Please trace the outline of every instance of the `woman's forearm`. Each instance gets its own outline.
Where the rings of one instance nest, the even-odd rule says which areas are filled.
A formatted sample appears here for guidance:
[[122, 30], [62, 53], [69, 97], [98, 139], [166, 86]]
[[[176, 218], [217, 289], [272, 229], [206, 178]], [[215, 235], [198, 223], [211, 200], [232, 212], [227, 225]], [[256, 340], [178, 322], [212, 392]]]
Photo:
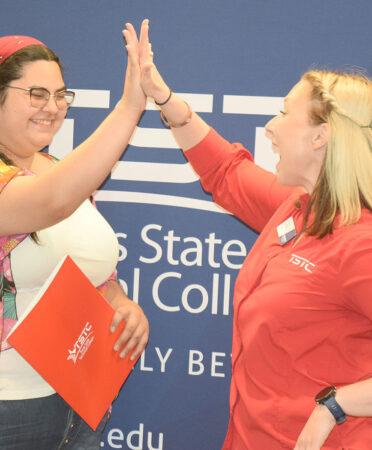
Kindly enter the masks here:
[[370, 378], [365, 380], [342, 387], [337, 390], [335, 398], [347, 415], [359, 417], [372, 417], [372, 378]]
[[[209, 126], [199, 115], [192, 111], [190, 122], [180, 127], [171, 127], [172, 133], [178, 144], [182, 150], [186, 151], [199, 143], [207, 134], [210, 128]], [[168, 122], [174, 124], [180, 124], [184, 122], [188, 114], [188, 105], [179, 97], [176, 94], [172, 93], [170, 100], [165, 105], [161, 106], [161, 109]], [[169, 95], [169, 88], [165, 86], [155, 99], [160, 103]]]
[[7, 235], [30, 232], [48, 227], [66, 218], [86, 199], [97, 189], [104, 180], [125, 149], [141, 114], [141, 110], [125, 105], [120, 104], [105, 120], [90, 137], [58, 163], [52, 166], [35, 177], [28, 176], [17, 177], [9, 183], [0, 195], [0, 208], [6, 212], [0, 225], [0, 235]]
[[55, 201], [65, 205], [72, 211], [85, 199], [91, 195], [93, 191], [99, 187], [106, 177], [125, 149], [141, 115], [141, 111], [125, 105], [118, 105], [96, 130], [93, 134], [49, 171], [46, 172], [39, 177], [40, 189], [49, 190]]

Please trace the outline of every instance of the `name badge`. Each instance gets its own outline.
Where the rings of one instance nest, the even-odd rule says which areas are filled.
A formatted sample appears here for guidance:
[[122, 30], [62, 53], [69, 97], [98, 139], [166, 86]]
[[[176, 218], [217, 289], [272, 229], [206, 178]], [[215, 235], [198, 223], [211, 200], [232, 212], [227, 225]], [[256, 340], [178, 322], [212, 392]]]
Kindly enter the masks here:
[[280, 242], [282, 246], [284, 245], [296, 236], [296, 230], [293, 218], [292, 216], [286, 220], [277, 227], [277, 231]]

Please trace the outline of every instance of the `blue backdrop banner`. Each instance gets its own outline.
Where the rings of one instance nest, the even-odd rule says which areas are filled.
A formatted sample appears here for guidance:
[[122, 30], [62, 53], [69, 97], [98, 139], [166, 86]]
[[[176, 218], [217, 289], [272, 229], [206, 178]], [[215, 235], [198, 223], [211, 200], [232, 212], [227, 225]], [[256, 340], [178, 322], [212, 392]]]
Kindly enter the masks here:
[[[234, 282], [245, 256], [256, 239], [256, 233], [216, 205], [200, 184], [169, 131], [161, 123], [159, 113], [150, 102], [124, 155], [96, 195], [98, 207], [113, 226], [120, 244], [119, 278], [131, 298], [140, 304], [150, 321], [151, 332], [148, 347], [114, 403], [112, 418], [108, 424], [101, 445], [104, 449], [213, 450], [221, 448], [227, 427]], [[43, 41], [61, 57], [65, 67], [64, 76], [67, 87], [76, 91], [76, 101], [48, 152], [61, 158], [85, 139], [116, 104], [122, 91], [126, 63], [126, 53], [121, 32], [126, 22], [132, 22], [138, 30], [142, 18], [149, 18], [151, 39], [157, 65], [170, 86], [228, 140], [241, 142], [254, 153], [255, 162], [269, 170], [274, 170], [275, 158], [263, 132], [264, 124], [281, 109], [283, 97], [309, 67], [337, 69], [362, 68], [371, 73], [371, 30], [372, 4], [370, 0], [185, 0], [112, 0], [108, 1], [88, 0], [2, 0], [2, 35], [15, 34], [30, 35]]]

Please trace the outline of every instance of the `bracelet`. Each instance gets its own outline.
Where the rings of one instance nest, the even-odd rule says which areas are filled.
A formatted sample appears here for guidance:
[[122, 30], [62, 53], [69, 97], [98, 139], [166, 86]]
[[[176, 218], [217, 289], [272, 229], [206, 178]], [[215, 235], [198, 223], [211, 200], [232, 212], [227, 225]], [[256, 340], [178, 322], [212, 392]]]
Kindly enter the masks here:
[[185, 119], [182, 123], [178, 124], [175, 124], [168, 121], [165, 116], [163, 112], [162, 110], [161, 112], [161, 119], [166, 126], [170, 128], [178, 128], [182, 127], [187, 124], [191, 121], [192, 113], [192, 111], [189, 104], [186, 102], [184, 102], [186, 105], [188, 109], [186, 118]]
[[169, 87], [169, 92], [170, 90], [168, 98], [163, 102], [160, 103], [158, 102], [154, 99], [155, 104], [159, 106], [162, 106], [166, 104], [170, 99], [172, 95], [172, 91]]

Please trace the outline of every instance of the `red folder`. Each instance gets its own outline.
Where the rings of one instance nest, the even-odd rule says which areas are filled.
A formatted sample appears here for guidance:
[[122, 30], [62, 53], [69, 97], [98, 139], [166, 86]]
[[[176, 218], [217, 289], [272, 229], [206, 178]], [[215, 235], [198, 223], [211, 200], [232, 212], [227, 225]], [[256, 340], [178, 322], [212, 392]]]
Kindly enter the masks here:
[[68, 255], [56, 269], [41, 290], [25, 316], [17, 324], [8, 337], [8, 341], [84, 420], [95, 430], [132, 369], [136, 361], [130, 361], [130, 353], [123, 359], [119, 357], [120, 352], [114, 352], [113, 347], [124, 326], [124, 322], [114, 334], [109, 331], [114, 310]]

